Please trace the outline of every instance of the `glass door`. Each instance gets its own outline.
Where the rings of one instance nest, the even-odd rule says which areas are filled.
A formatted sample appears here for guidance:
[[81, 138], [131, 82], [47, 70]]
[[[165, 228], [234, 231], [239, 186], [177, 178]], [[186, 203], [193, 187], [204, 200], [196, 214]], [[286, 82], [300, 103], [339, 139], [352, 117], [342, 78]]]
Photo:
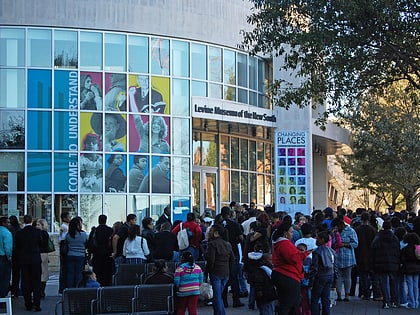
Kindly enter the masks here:
[[202, 216], [206, 211], [210, 213], [213, 218], [215, 217], [216, 213], [216, 208], [219, 203], [218, 200], [218, 193], [217, 176], [216, 169], [200, 168], [194, 168], [192, 176], [193, 198], [193, 205]]

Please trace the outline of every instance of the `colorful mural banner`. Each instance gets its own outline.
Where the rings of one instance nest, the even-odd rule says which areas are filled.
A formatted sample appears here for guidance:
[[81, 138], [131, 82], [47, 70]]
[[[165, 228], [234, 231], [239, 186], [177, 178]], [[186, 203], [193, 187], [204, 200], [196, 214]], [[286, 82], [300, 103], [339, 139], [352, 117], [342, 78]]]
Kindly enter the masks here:
[[309, 186], [309, 162], [311, 153], [308, 147], [309, 143], [308, 139], [309, 135], [306, 131], [277, 131], [275, 139], [276, 197], [276, 210], [288, 212], [290, 214], [298, 212], [306, 213], [310, 213]]

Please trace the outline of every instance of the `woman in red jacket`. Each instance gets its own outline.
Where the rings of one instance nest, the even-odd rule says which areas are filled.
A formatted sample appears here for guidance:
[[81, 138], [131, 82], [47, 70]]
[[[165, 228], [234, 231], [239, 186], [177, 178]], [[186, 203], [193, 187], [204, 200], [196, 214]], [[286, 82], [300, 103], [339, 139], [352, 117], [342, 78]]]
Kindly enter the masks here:
[[309, 253], [299, 251], [290, 240], [293, 235], [293, 226], [287, 222], [283, 222], [276, 230], [273, 235], [272, 260], [273, 265], [272, 280], [277, 290], [279, 305], [278, 314], [281, 315], [298, 314], [298, 310], [300, 303], [300, 289], [301, 281], [304, 277], [303, 266], [303, 260], [307, 257]]

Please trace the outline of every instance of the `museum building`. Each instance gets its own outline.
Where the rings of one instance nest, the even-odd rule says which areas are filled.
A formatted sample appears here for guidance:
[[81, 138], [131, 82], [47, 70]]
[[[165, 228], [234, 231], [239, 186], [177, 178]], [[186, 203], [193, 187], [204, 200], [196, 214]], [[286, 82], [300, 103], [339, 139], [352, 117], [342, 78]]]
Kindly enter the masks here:
[[[326, 155], [342, 152], [348, 141], [346, 133], [332, 127], [326, 133], [313, 126], [314, 114], [311, 109], [286, 111], [273, 108], [266, 91], [267, 83], [283, 74], [276, 72], [277, 59], [248, 55], [242, 44], [242, 34], [251, 27], [245, 22], [252, 6], [246, 1], [101, 0], [88, 2], [80, 0], [41, 0], [37, 1], [5, 0], [0, 3], [0, 200], [2, 215], [23, 215], [27, 213], [39, 218], [46, 218], [52, 232], [58, 232], [60, 213], [66, 211], [82, 217], [85, 230], [97, 224], [97, 216], [102, 213], [108, 215], [108, 223], [123, 221], [128, 213], [136, 213], [138, 217], [151, 216], [156, 219], [167, 205], [171, 206], [173, 220], [185, 218], [185, 214], [193, 210], [200, 214], [208, 212], [214, 215], [231, 202], [246, 203], [252, 201], [261, 206], [275, 203], [284, 205], [284, 210], [309, 212], [316, 205], [321, 207], [336, 201], [337, 193], [326, 171]], [[293, 137], [304, 142], [295, 143]]]

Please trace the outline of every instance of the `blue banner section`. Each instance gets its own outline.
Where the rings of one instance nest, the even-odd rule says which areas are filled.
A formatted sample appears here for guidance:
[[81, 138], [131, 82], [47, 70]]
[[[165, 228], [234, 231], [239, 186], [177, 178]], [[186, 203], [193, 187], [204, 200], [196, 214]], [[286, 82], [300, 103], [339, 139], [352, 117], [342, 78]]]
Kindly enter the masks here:
[[27, 148], [30, 150], [52, 150], [52, 116], [51, 112], [43, 111], [28, 111], [27, 127], [28, 131], [27, 134]]
[[51, 108], [52, 104], [52, 85], [51, 70], [28, 70], [28, 86], [27, 90], [28, 100], [28, 108]]
[[64, 109], [77, 110], [78, 106], [78, 75], [77, 71], [70, 71], [56, 70], [54, 73], [54, 109]]
[[177, 220], [186, 221], [187, 214], [192, 211], [191, 210], [191, 202], [189, 198], [187, 197], [182, 197], [178, 198], [174, 197], [173, 202], [173, 209], [172, 222], [174, 222]]
[[55, 153], [54, 156], [55, 169], [54, 170], [54, 188], [55, 192], [77, 192], [78, 186], [78, 165], [77, 152], [69, 153]]
[[28, 152], [27, 157], [27, 190], [31, 192], [51, 192], [52, 188], [51, 177], [52, 179], [52, 161], [50, 153], [36, 153]]
[[54, 112], [54, 150], [64, 150], [77, 151], [78, 147], [78, 116], [77, 112], [59, 111]]

